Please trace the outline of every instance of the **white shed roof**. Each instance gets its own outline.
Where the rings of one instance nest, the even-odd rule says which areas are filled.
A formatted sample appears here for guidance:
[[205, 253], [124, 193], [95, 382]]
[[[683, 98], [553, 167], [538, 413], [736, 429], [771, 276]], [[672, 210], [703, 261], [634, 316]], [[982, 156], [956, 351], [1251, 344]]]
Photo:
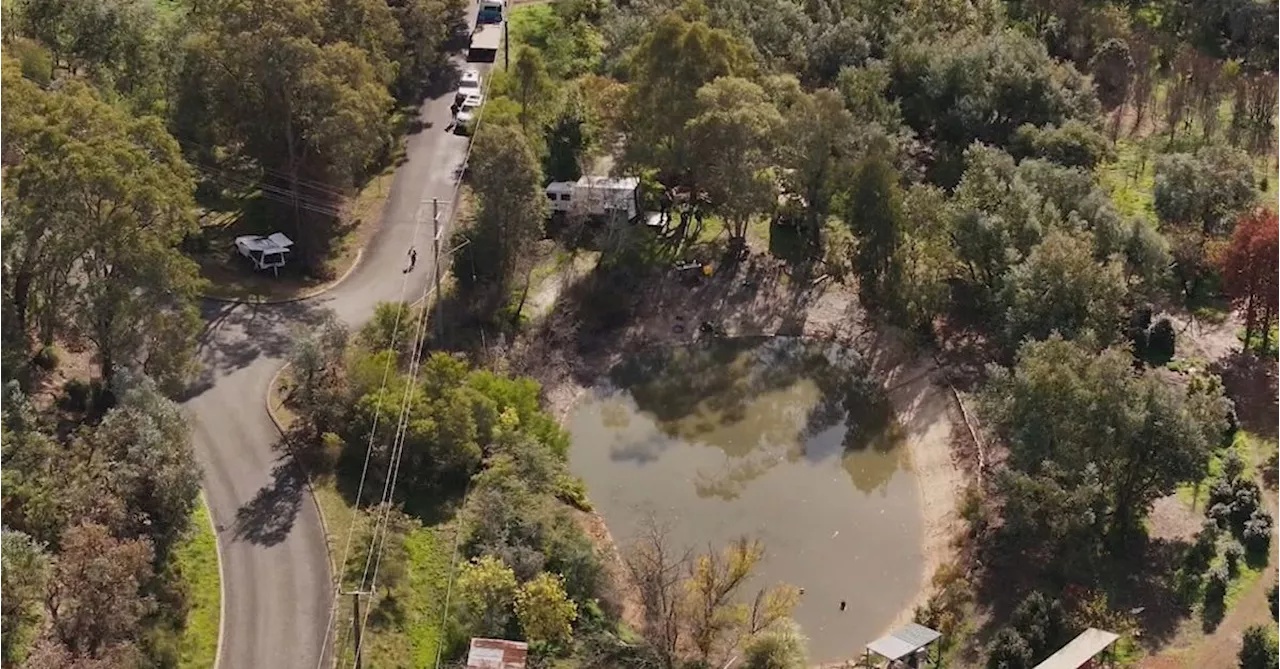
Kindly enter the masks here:
[[632, 191], [639, 187], [640, 180], [636, 177], [628, 177], [620, 178], [604, 176], [584, 176], [579, 179], [577, 183], [579, 187], [599, 189]]
[[1117, 634], [1094, 628], [1089, 628], [1048, 658], [1035, 667], [1035, 669], [1078, 669], [1111, 645], [1119, 638]]
[[940, 638], [941, 633], [916, 623], [909, 624], [867, 645], [868, 650], [889, 660], [896, 660], [911, 654]]

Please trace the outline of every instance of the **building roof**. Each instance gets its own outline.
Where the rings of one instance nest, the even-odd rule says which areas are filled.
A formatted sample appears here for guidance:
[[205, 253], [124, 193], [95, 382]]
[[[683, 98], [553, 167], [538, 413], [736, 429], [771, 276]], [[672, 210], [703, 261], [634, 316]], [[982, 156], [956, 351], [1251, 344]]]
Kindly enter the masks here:
[[867, 645], [868, 650], [889, 660], [896, 660], [909, 655], [940, 638], [941, 633], [923, 626], [916, 623], [909, 624]]
[[528, 652], [527, 643], [505, 640], [481, 638], [472, 638], [466, 665], [467, 669], [525, 669]]
[[625, 177], [621, 178], [604, 176], [582, 176], [577, 183], [580, 187], [588, 188], [632, 191], [638, 188], [640, 182], [639, 178], [633, 177]]
[[1118, 639], [1118, 634], [1094, 628], [1089, 628], [1037, 666], [1035, 669], [1078, 669], [1101, 652], [1110, 646]]

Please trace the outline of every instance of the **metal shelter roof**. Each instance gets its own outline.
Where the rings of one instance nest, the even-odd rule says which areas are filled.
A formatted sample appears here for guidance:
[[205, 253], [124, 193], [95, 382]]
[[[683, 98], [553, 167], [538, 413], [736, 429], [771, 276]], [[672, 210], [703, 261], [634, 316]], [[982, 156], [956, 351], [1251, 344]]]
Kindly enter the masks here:
[[1045, 660], [1035, 667], [1035, 669], [1079, 669], [1101, 652], [1110, 646], [1119, 638], [1118, 634], [1094, 628], [1089, 628]]
[[526, 643], [507, 640], [480, 638], [472, 638], [466, 665], [467, 669], [525, 669], [528, 647]]
[[937, 640], [941, 636], [939, 632], [915, 623], [909, 624], [881, 638], [871, 642], [867, 646], [868, 650], [889, 660], [896, 660], [911, 654]]

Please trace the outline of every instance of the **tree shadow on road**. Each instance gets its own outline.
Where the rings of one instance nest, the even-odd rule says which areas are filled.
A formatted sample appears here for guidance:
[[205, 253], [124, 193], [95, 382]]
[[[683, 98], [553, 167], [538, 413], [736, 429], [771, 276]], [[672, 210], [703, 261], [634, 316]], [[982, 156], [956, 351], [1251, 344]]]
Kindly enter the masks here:
[[278, 460], [272, 471], [272, 480], [255, 494], [254, 498], [239, 508], [236, 513], [235, 538], [265, 546], [272, 546], [283, 541], [292, 528], [303, 501], [304, 480], [298, 466], [290, 459]]
[[261, 357], [284, 359], [293, 346], [295, 328], [312, 329], [321, 324], [330, 311], [311, 301], [266, 305], [239, 303], [229, 303], [206, 300], [201, 305], [201, 314], [206, 324], [197, 341], [200, 371], [179, 399], [188, 400], [212, 388], [217, 378], [248, 366]]

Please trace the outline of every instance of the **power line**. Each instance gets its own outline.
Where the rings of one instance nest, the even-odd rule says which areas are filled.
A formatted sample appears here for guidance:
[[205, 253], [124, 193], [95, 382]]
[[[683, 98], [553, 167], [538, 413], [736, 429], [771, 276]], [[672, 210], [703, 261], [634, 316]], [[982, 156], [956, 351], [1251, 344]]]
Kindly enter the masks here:
[[[274, 175], [291, 181], [296, 184], [340, 198], [344, 198], [348, 195], [340, 189], [325, 183], [292, 175], [286, 172], [263, 165], [255, 161], [255, 166], [266, 174]], [[210, 148], [199, 144], [177, 139], [178, 145], [193, 151], [208, 151]], [[188, 162], [195, 163], [190, 158]]]
[[198, 163], [190, 162], [193, 166], [207, 177], [224, 186], [243, 189], [257, 189], [264, 198], [276, 202], [294, 206], [327, 216], [338, 217], [342, 214], [341, 210], [323, 201], [319, 201], [303, 196], [299, 196], [287, 190], [259, 182], [254, 182], [245, 178], [235, 176]]
[[[381, 539], [376, 525], [370, 545], [370, 558], [373, 557], [375, 542], [377, 546], [372, 576], [368, 591], [376, 593], [376, 587], [378, 571], [386, 545], [386, 527], [394, 494], [394, 488], [403, 454], [403, 446], [406, 429], [412, 410], [409, 402], [412, 390], [416, 385], [422, 346], [425, 335], [425, 324], [428, 311], [424, 304], [417, 331], [418, 341], [411, 358], [410, 373], [411, 380], [406, 390], [401, 409], [402, 416], [393, 447], [389, 477], [384, 486], [385, 491], [381, 510]], [[466, 169], [470, 156], [483, 121], [485, 107], [481, 106], [476, 118], [462, 163], [462, 174]], [[358, 621], [356, 636], [355, 663], [359, 663], [364, 629], [367, 624], [369, 612], [366, 611], [362, 620]], [[460, 177], [454, 189], [446, 225], [452, 222], [457, 209], [462, 182]], [[424, 301], [433, 291], [439, 305], [439, 277], [438, 272], [432, 286], [424, 292]], [[450, 569], [450, 582], [452, 581], [456, 565], [457, 544], [455, 540], [454, 561]], [[483, 95], [487, 98], [492, 77], [486, 77]], [[364, 573], [368, 574], [369, 562], [367, 558]], [[438, 267], [440, 258], [437, 250], [435, 261]], [[440, 232], [437, 228], [436, 235], [437, 249]], [[460, 243], [449, 255], [465, 245]], [[365, 588], [362, 574], [361, 590]], [[446, 593], [446, 607], [450, 596]]]
[[[356, 522], [360, 509], [360, 502], [369, 467], [373, 447], [381, 412], [383, 395], [396, 357], [392, 354], [386, 361], [378, 394], [375, 401], [375, 412], [352, 513], [352, 518], [344, 544], [342, 559], [338, 564], [338, 588], [336, 588], [330, 616], [327, 624], [317, 668], [323, 666], [324, 650], [328, 644], [330, 633], [335, 623], [337, 600], [341, 593], [341, 583], [348, 558]], [[395, 352], [402, 316], [409, 310], [397, 309], [391, 339], [391, 350]], [[402, 305], [408, 287], [410, 274], [406, 273], [403, 278], [399, 297]], [[418, 236], [419, 226], [415, 224], [410, 246], [415, 244]]]

